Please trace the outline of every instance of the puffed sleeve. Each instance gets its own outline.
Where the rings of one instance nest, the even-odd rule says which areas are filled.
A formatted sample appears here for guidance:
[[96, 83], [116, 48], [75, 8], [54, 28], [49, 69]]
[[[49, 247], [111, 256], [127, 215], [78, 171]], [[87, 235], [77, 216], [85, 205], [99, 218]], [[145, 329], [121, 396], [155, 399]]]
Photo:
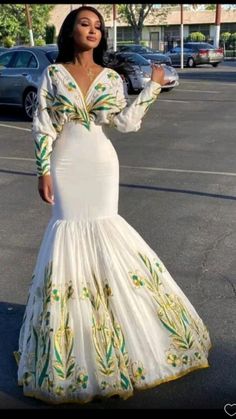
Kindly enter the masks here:
[[147, 111], [152, 103], [155, 101], [161, 90], [161, 85], [151, 80], [147, 83], [145, 87], [137, 97], [131, 104], [128, 104], [127, 97], [125, 93], [124, 84], [122, 78], [118, 75], [117, 81], [116, 98], [116, 107], [118, 108], [118, 112], [112, 113], [109, 115], [109, 119], [110, 125], [117, 129], [117, 130], [125, 133], [128, 132], [134, 132], [139, 130], [141, 126], [142, 120]]
[[50, 155], [52, 151], [52, 144], [56, 139], [58, 134], [53, 124], [52, 117], [52, 105], [54, 101], [54, 90], [52, 80], [50, 76], [50, 69], [48, 66], [44, 71], [41, 77], [39, 84], [37, 96], [37, 105], [36, 110], [34, 114], [32, 127], [32, 131], [34, 140], [34, 146], [36, 162], [37, 174], [38, 177], [43, 175], [50, 174]]

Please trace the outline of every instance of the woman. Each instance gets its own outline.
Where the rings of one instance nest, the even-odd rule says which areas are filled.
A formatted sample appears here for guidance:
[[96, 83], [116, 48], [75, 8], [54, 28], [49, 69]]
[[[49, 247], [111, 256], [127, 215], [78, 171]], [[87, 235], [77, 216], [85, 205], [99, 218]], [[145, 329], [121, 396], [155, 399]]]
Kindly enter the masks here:
[[126, 102], [122, 79], [115, 71], [103, 67], [102, 57], [106, 47], [104, 20], [95, 8], [85, 6], [70, 12], [63, 23], [58, 39], [59, 53], [57, 62], [46, 69], [42, 77], [38, 95], [39, 102], [33, 124], [39, 191], [43, 200], [52, 205], [52, 215], [43, 238], [35, 267], [19, 340], [19, 358], [18, 381], [24, 388], [25, 395], [32, 396], [52, 403], [87, 402], [96, 397], [119, 395], [125, 399], [133, 394], [134, 389], [144, 389], [181, 376], [195, 369], [208, 367], [207, 357], [210, 341], [206, 327], [187, 298], [174, 281], [156, 254], [133, 228], [118, 213], [119, 163], [115, 149], [105, 133], [106, 124], [122, 132], [137, 131], [148, 108], [156, 99], [164, 82], [164, 76], [162, 67], [153, 66], [151, 80], [129, 107]]

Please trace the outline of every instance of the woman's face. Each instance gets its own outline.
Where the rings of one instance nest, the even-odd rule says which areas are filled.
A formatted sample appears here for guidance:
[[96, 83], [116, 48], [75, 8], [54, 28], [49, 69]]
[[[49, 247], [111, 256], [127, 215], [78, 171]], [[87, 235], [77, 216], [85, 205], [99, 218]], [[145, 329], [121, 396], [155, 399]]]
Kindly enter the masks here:
[[99, 44], [102, 36], [101, 29], [101, 23], [97, 15], [91, 11], [87, 10], [83, 10], [77, 15], [75, 24], [73, 32], [73, 37], [75, 44], [76, 50], [87, 50], [96, 48]]

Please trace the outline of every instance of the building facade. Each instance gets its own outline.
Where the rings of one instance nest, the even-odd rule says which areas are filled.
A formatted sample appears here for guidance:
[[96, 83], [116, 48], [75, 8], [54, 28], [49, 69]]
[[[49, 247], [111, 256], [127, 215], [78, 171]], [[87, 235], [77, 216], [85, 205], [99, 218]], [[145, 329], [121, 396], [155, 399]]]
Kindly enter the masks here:
[[[156, 17], [151, 12], [145, 20], [142, 32], [142, 42], [151, 47], [162, 51], [166, 51], [180, 42], [180, 7], [169, 11], [165, 20]], [[212, 42], [215, 34], [215, 11], [194, 10], [184, 10], [183, 19], [184, 17], [184, 39], [193, 32], [202, 32], [206, 37], [206, 41]], [[55, 25], [57, 34], [66, 15], [72, 10], [81, 6], [81, 4], [60, 4], [55, 6], [51, 13], [50, 22], [48, 23]], [[222, 9], [221, 18], [221, 33], [225, 32], [236, 33], [236, 10], [229, 11]], [[117, 42], [134, 42], [134, 32], [133, 28], [119, 18], [117, 20]], [[109, 14], [107, 6], [96, 4], [94, 5], [90, 4], [99, 10], [103, 14], [107, 30], [108, 40], [108, 45], [113, 46], [113, 30], [112, 7]]]

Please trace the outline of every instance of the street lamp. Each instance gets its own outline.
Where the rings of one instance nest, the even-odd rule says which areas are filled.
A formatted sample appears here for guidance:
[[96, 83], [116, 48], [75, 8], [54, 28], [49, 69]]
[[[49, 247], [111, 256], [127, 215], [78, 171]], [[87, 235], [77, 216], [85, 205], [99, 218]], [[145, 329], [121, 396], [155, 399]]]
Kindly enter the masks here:
[[215, 25], [215, 35], [214, 44], [215, 48], [219, 48], [220, 33], [221, 17], [221, 4], [216, 4], [216, 8]]
[[116, 19], [116, 4], [113, 3], [113, 50], [116, 51], [117, 51], [117, 36]]
[[184, 61], [183, 44], [183, 39], [184, 35], [183, 28], [183, 4], [180, 5], [181, 23], [180, 31], [181, 45], [181, 69], [185, 68], [184, 67]]

